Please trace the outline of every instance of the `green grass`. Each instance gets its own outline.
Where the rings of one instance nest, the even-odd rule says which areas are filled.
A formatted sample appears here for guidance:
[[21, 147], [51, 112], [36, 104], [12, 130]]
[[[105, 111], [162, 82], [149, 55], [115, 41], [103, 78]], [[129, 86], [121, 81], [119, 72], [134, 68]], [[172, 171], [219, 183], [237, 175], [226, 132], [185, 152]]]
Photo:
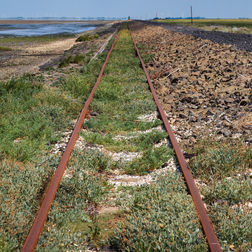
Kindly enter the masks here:
[[[170, 173], [165, 176], [159, 177], [157, 182], [145, 187], [132, 191], [131, 189], [126, 193], [131, 195], [131, 203], [126, 205], [127, 209], [127, 215], [126, 219], [123, 223], [118, 224], [114, 234], [110, 236], [109, 243], [115, 251], [166, 251], [208, 251], [208, 247], [204, 238], [197, 215], [195, 213], [191, 197], [186, 192], [186, 188], [183, 180], [179, 174]], [[122, 198], [122, 203], [124, 206], [124, 201]]]
[[251, 237], [252, 233], [251, 226], [251, 210], [245, 205], [252, 200], [252, 184], [248, 174], [252, 166], [252, 155], [251, 148], [240, 141], [241, 142], [228, 140], [220, 142], [208, 139], [200, 141], [195, 147], [194, 150], [195, 157], [190, 161], [190, 167], [193, 173], [194, 177], [199, 179], [206, 184], [200, 188], [206, 204], [217, 235], [225, 251], [230, 251], [230, 245], [236, 251], [248, 251], [251, 247]]
[[76, 39], [76, 42], [81, 42], [93, 40], [99, 38], [99, 35], [97, 34], [85, 34], [81, 36]]
[[174, 155], [173, 151], [166, 146], [162, 146], [158, 148], [154, 148], [154, 149], [150, 147], [144, 151], [142, 157], [136, 159], [129, 163], [124, 164], [122, 165], [122, 169], [124, 169], [127, 174], [136, 174], [145, 175], [152, 171], [161, 167], [168, 160]]
[[92, 132], [89, 133], [81, 132], [81, 136], [88, 142], [94, 144], [103, 145], [107, 150], [115, 152], [128, 151], [132, 152], [143, 151], [147, 149], [150, 145], [159, 143], [162, 140], [168, 136], [167, 133], [162, 132], [155, 130], [154, 130], [150, 133], [144, 133], [139, 135], [135, 135], [129, 134], [129, 138], [122, 138], [128, 136], [124, 136], [119, 140], [115, 140], [115, 136], [114, 134], [110, 134], [104, 135], [98, 133]]
[[0, 148], [0, 158], [12, 158], [21, 161], [26, 161], [30, 160], [53, 143], [59, 140], [60, 135], [56, 136], [55, 132], [67, 128], [70, 124], [70, 120], [76, 117], [81, 108], [80, 104], [76, 101], [65, 96], [64, 93], [44, 87], [41, 79], [27, 75], [18, 79], [12, 79], [9, 81], [0, 83], [0, 135], [1, 139]]
[[84, 55], [80, 54], [75, 55], [71, 55], [66, 57], [60, 62], [59, 67], [62, 68], [67, 66], [71, 63], [78, 64], [87, 64], [90, 60], [93, 53], [94, 52], [90, 52]]
[[[1, 176], [0, 201], [1, 205], [0, 210], [0, 251], [6, 251], [19, 250], [22, 245], [32, 223], [34, 216], [37, 211], [48, 182], [57, 166], [59, 161], [58, 157], [48, 155], [48, 152], [53, 145], [60, 140], [62, 131], [68, 130], [71, 120], [77, 118], [85, 100], [93, 86], [105, 56], [104, 54], [99, 56], [98, 60], [90, 63], [89, 67], [85, 69], [85, 74], [76, 71], [76, 72], [61, 79], [56, 84], [47, 86], [43, 85], [43, 78], [30, 75], [26, 75], [17, 79], [14, 78], [9, 81], [0, 83], [0, 178]], [[81, 204], [86, 204], [86, 200], [94, 202], [95, 200], [100, 201], [106, 190], [106, 182], [104, 185], [104, 190], [100, 188], [101, 179], [97, 178], [87, 178], [83, 174], [86, 185], [85, 193], [82, 197], [86, 198]], [[94, 155], [92, 152], [92, 160], [86, 156], [84, 160], [89, 167], [102, 171], [107, 167], [112, 167], [116, 165], [100, 154]], [[83, 185], [77, 186], [76, 181], [79, 177], [74, 177], [73, 183], [67, 180], [62, 189], [64, 194], [76, 186], [76, 190], [80, 188], [84, 189]], [[76, 86], [73, 79], [81, 81], [78, 84], [83, 87]], [[83, 209], [79, 209], [79, 213], [84, 215]], [[83, 160], [79, 165], [80, 170], [83, 166]], [[63, 200], [68, 201], [67, 194]], [[79, 169], [77, 175], [82, 174]], [[93, 191], [88, 189], [93, 188]]]
[[38, 250], [69, 250], [83, 249], [90, 241], [95, 240], [100, 233], [100, 225], [105, 226], [104, 220], [103, 216], [97, 216], [97, 206], [106, 200], [110, 187], [97, 172], [107, 169], [112, 169], [114, 164], [110, 162], [106, 156], [101, 156], [100, 152], [90, 151], [75, 151], [71, 159], [67, 170], [69, 175], [64, 177], [59, 188], [42, 235], [38, 245]]
[[241, 143], [231, 142], [222, 143], [209, 140], [207, 140], [200, 142], [197, 147], [196, 145], [194, 150], [196, 157], [192, 159], [190, 166], [193, 173], [196, 177], [200, 177], [204, 181], [208, 183], [212, 180], [215, 181], [219, 179], [223, 179], [227, 177], [238, 173], [243, 172], [252, 167], [252, 152], [250, 148], [246, 147]]
[[[108, 236], [112, 235], [114, 226], [123, 220], [126, 213], [119, 211], [112, 214], [98, 214], [99, 207], [106, 205], [109, 199], [109, 193], [115, 189], [108, 185], [103, 178], [105, 174], [119, 168], [124, 172], [144, 174], [158, 168], [173, 155], [169, 147], [153, 148], [153, 144], [160, 142], [168, 134], [156, 131], [152, 133], [135, 133], [136, 131], [150, 129], [162, 123], [159, 119], [153, 122], [144, 122], [137, 119], [141, 115], [155, 111], [155, 107], [142, 70], [139, 66], [139, 62], [135, 55], [134, 48], [128, 32], [124, 29], [112, 54], [99, 87], [89, 110], [97, 112], [97, 116], [91, 118], [82, 125], [90, 132], [81, 134], [89, 143], [102, 144], [108, 149], [115, 151], [124, 151], [143, 150], [143, 157], [136, 161], [136, 168], [132, 162], [124, 167], [120, 162], [115, 162], [109, 157], [99, 151], [75, 150], [70, 160], [67, 172], [58, 191], [46, 225], [38, 246], [38, 250], [77, 250], [85, 248], [89, 243], [98, 246], [106, 245]], [[76, 98], [84, 98], [81, 91], [85, 89], [94, 77], [91, 70], [98, 68], [100, 62], [98, 58], [93, 64], [83, 69], [83, 76], [72, 75], [68, 78], [58, 83], [57, 87], [62, 89]], [[121, 142], [113, 138], [119, 133], [125, 135], [133, 135], [134, 137]]]
[[144, 158], [136, 161], [136, 164], [131, 164], [121, 168], [125, 171], [132, 174], [144, 174], [153, 170], [159, 167], [171, 157], [171, 153], [167, 145], [165, 153], [161, 148], [154, 150], [154, 144], [159, 142], [168, 135], [157, 131], [149, 134], [140, 134], [140, 136], [127, 140], [117, 141], [112, 138], [118, 134], [129, 135], [137, 131], [144, 131], [162, 124], [159, 118], [151, 122], [145, 122], [138, 119], [139, 116], [151, 113], [156, 110], [156, 107], [148, 87], [143, 71], [139, 66], [140, 62], [136, 56], [134, 47], [128, 31], [124, 29], [120, 36], [105, 70], [104, 75], [91, 103], [90, 110], [96, 112], [97, 116], [91, 118], [83, 124], [84, 128], [92, 132], [87, 134], [81, 133], [86, 141], [93, 144], [102, 144], [106, 149], [117, 152], [122, 151], [144, 151]]
[[[193, 26], [199, 27], [205, 29], [217, 30], [229, 32], [251, 33], [252, 33], [252, 19], [194, 19], [193, 22]], [[191, 25], [191, 20], [189, 19], [160, 19], [154, 21], [159, 22], [163, 22], [171, 24], [184, 25]], [[244, 30], [239, 30], [232, 29], [236, 27], [237, 28], [244, 28]], [[214, 27], [209, 27], [212, 26]], [[227, 28], [229, 29], [224, 29]]]
[[40, 43], [44, 43], [51, 42], [57, 40], [66, 38], [70, 38], [74, 36], [68, 35], [52, 35], [50, 36], [40, 36], [22, 37], [4, 37], [0, 38], [0, 44], [4, 44], [21, 43]]
[[50, 157], [42, 158], [39, 162], [32, 164], [27, 164], [25, 165], [19, 162], [6, 160], [0, 161], [0, 177], [1, 175], [0, 185], [0, 251], [16, 251], [23, 243], [25, 237], [27, 236], [29, 228], [38, 209], [42, 195], [48, 182], [48, 180], [51, 176], [54, 168], [59, 159], [52, 156]]
[[8, 47], [6, 47], [0, 46], [0, 52], [3, 51], [12, 51], [12, 48]]

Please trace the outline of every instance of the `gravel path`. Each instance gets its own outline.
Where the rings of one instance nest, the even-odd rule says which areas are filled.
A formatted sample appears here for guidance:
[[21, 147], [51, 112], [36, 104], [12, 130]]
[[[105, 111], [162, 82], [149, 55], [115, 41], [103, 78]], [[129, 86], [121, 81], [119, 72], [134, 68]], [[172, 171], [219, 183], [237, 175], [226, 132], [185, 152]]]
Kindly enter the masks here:
[[137, 43], [145, 45], [148, 49], [146, 53], [153, 55], [152, 61], [146, 64], [158, 96], [176, 133], [176, 137], [181, 137], [182, 142], [189, 146], [193, 146], [203, 136], [222, 138], [231, 137], [235, 139], [244, 138], [246, 143], [252, 143], [251, 133], [252, 127], [252, 67], [252, 54], [244, 50], [238, 50], [228, 45], [216, 43], [209, 40], [200, 39], [188, 34], [184, 34], [168, 30], [160, 26], [154, 26], [138, 22], [134, 26], [134, 35]]
[[185, 34], [191, 35], [197, 38], [206, 39], [216, 43], [234, 45], [237, 49], [244, 50], [251, 52], [252, 52], [252, 35], [250, 34], [229, 33], [217, 31], [206, 31], [198, 28], [186, 26], [173, 25], [165, 23], [150, 22], [146, 22], [153, 25], [155, 25], [160, 26], [164, 28], [175, 32], [179, 32]]

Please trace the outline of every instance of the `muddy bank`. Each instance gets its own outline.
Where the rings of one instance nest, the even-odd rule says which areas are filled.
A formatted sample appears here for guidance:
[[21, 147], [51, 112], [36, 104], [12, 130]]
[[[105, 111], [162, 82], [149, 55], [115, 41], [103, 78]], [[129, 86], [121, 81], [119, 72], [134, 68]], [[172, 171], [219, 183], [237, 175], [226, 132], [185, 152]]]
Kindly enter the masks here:
[[[4, 80], [9, 79], [14, 76], [20, 76], [27, 72], [31, 73], [35, 73], [39, 71], [41, 66], [53, 61], [54, 63], [59, 61], [64, 53], [66, 51], [73, 47], [78, 45], [80, 43], [76, 43], [76, 39], [80, 34], [76, 35], [68, 36], [64, 36], [58, 35], [54, 36], [22, 38], [4, 38], [0, 39], [0, 46], [10, 48], [10, 51], [0, 50], [0, 80]], [[108, 31], [116, 22], [110, 22], [100, 21], [102, 22], [95, 21], [94, 23], [98, 26], [95, 30], [84, 32], [87, 33], [98, 33], [102, 35]]]
[[101, 25], [113, 22], [111, 21], [106, 21], [88, 20], [89, 21], [85, 20], [0, 20], [0, 24], [51, 24], [68, 23], [73, 23], [78, 22], [91, 24], [96, 25]]

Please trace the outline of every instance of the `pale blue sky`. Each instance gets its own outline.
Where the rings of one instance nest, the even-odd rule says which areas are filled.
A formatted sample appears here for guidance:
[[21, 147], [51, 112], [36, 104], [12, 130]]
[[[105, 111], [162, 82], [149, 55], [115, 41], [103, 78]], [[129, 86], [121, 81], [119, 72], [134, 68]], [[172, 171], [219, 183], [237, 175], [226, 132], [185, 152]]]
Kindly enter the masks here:
[[13, 17], [19, 16], [26, 17], [40, 17], [45, 16], [56, 17], [60, 17], [64, 16], [69, 17], [125, 17], [129, 16], [136, 18], [146, 19], [155, 17], [157, 12], [159, 17], [173, 17], [178, 16], [185, 17], [190, 15], [190, 5], [193, 5], [193, 12], [194, 16], [200, 16], [212, 18], [230, 18], [247, 17], [252, 18], [252, 0], [0, 0], [1, 5], [0, 12], [0, 18]]

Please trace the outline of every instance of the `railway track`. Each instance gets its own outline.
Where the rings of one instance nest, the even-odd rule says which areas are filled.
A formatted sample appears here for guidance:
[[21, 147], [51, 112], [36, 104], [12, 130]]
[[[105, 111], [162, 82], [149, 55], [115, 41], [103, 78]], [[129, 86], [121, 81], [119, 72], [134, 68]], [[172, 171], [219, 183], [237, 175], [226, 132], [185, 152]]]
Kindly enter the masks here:
[[[48, 187], [42, 203], [22, 249], [22, 251], [33, 251], [37, 244], [52, 205], [63, 175], [74, 147], [77, 140], [85, 118], [87, 115], [89, 106], [101, 81], [107, 64], [118, 39], [120, 35], [120, 31], [115, 38], [111, 48], [108, 53], [105, 61], [102, 67], [96, 82], [82, 110], [78, 120], [75, 126], [69, 141], [53, 177]], [[179, 147], [174, 134], [163, 109], [158, 99], [145, 65], [138, 48], [131, 33], [130, 32], [136, 53], [138, 56], [146, 77], [159, 114], [163, 122], [164, 127], [168, 134], [172, 146], [176, 155], [176, 157], [182, 172], [188, 189], [191, 195], [207, 240], [210, 251], [222, 251], [219, 242], [217, 238], [201, 197], [193, 178], [187, 166], [185, 159], [181, 150]]]

